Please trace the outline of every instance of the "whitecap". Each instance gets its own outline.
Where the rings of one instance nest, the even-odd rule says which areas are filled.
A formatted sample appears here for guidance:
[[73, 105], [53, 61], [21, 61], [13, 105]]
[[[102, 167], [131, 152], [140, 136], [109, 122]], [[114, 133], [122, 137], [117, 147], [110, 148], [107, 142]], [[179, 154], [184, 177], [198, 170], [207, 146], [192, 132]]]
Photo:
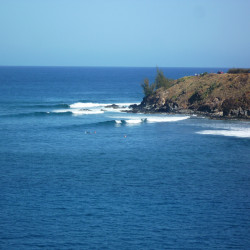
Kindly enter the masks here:
[[146, 121], [150, 123], [161, 122], [173, 122], [189, 119], [190, 117], [191, 116], [178, 117], [172, 116], [170, 117], [148, 117], [147, 116]]
[[62, 113], [71, 112], [71, 110], [67, 109], [61, 109], [59, 110], [53, 110], [52, 113]]
[[121, 124], [123, 122], [120, 120], [116, 120], [114, 121], [118, 124]]
[[115, 109], [111, 107], [105, 107], [104, 111], [110, 112], [115, 113], [113, 112], [118, 112], [119, 113], [123, 111], [128, 111], [131, 109], [127, 107], [121, 108], [115, 108]]
[[66, 109], [62, 110], [53, 110], [52, 113], [68, 113], [68, 112], [73, 114], [74, 115], [81, 115], [96, 114], [100, 114], [105, 112], [103, 111], [98, 109], [94, 110], [88, 110], [72, 109]]
[[161, 115], [163, 116], [147, 115], [141, 115], [135, 114], [132, 116], [110, 116], [110, 118], [120, 119], [124, 119], [126, 122], [131, 120], [131, 123], [137, 123], [133, 121], [136, 120], [138, 121], [139, 124], [139, 120], [141, 122], [155, 123], [160, 122], [175, 122], [188, 119], [191, 117], [189, 116], [169, 116]]
[[233, 137], [246, 138], [250, 138], [250, 129], [248, 128], [244, 128], [246, 129], [235, 130], [237, 129], [227, 130], [205, 130], [197, 132], [196, 132], [197, 134], [210, 135], [215, 135], [226, 136]]
[[130, 109], [124, 108], [125, 109], [115, 108], [117, 109], [109, 108], [104, 108], [106, 109], [102, 109], [106, 112], [119, 113], [122, 111], [128, 110]]
[[140, 119], [133, 119], [129, 120], [125, 120], [126, 123], [129, 124], [138, 124], [142, 122], [144, 120]]
[[120, 106], [124, 107], [122, 106], [129, 107], [130, 105], [134, 105], [134, 104], [138, 105], [141, 103], [114, 103], [119, 106]]
[[72, 110], [70, 111], [74, 114], [72, 115], [81, 115], [96, 114], [100, 114], [105, 112], [101, 110]]
[[75, 108], [73, 109], [80, 108], [88, 108], [99, 107], [107, 105], [112, 105], [110, 104], [93, 103], [91, 102], [88, 103], [76, 102], [78, 103], [74, 103], [70, 105], [69, 104], [70, 108]]
[[[74, 103], [70, 105], [69, 104], [70, 108], [78, 109], [76, 108], [88, 108], [101, 107], [110, 108], [105, 106], [109, 106], [114, 104], [120, 107], [120, 110], [124, 110], [124, 109], [129, 107], [131, 105], [136, 104], [140, 104], [138, 103], [113, 103], [113, 104], [109, 103], [94, 103], [90, 102], [86, 103], [79, 102], [75, 103]], [[109, 107], [113, 110], [116, 110], [111, 107]]]

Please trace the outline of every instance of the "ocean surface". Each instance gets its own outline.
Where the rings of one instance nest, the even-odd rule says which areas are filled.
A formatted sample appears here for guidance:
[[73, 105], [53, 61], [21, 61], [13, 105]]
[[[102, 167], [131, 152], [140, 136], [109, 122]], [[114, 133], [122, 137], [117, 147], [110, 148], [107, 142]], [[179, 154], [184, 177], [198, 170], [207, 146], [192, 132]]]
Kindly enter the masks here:
[[[143, 96], [140, 84], [146, 76], [152, 82], [156, 74], [156, 68], [48, 67], [0, 67], [0, 249], [195, 249], [249, 249], [250, 243], [250, 123], [245, 121], [233, 121], [211, 120], [202, 117], [182, 115], [150, 115], [126, 113], [130, 104], [141, 102]], [[207, 71], [214, 72], [228, 69], [180, 68], [161, 68], [166, 76], [174, 79]], [[118, 104], [121, 108], [115, 109], [106, 106], [110, 104]]]

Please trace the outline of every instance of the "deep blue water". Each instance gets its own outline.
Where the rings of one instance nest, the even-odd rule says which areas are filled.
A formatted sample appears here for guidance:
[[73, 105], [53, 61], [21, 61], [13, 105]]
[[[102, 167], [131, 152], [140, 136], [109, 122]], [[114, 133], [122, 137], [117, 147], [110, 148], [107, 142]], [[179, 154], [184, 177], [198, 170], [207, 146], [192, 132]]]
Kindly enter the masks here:
[[[153, 82], [156, 72], [155, 68], [115, 68], [11, 67], [0, 67], [0, 243], [0, 249], [189, 249], [248, 249], [250, 241], [250, 122], [235, 121], [217, 121], [194, 116], [180, 116], [129, 114], [105, 107], [107, 104], [118, 103], [122, 106], [140, 102], [143, 97], [140, 84], [146, 76]], [[211, 72], [227, 69], [163, 68], [164, 73], [171, 79], [206, 71]]]

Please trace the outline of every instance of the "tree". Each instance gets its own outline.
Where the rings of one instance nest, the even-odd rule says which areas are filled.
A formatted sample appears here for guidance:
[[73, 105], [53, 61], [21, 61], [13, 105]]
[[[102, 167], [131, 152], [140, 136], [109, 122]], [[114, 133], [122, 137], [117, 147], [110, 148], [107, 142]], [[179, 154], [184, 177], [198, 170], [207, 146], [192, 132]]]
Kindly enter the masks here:
[[163, 88], [167, 89], [171, 87], [173, 83], [173, 80], [169, 79], [165, 77], [162, 71], [160, 71], [157, 67], [157, 75], [155, 79], [156, 89]]
[[155, 82], [150, 85], [148, 78], [144, 79], [144, 83], [141, 84], [141, 85], [143, 89], [144, 95], [147, 96], [152, 95], [155, 91], [156, 90], [160, 88], [168, 89], [169, 88], [173, 85], [173, 80], [165, 77], [162, 71], [160, 71], [157, 67], [157, 76], [156, 74]]
[[150, 85], [149, 81], [146, 77], [146, 79], [144, 79], [144, 83], [141, 84], [141, 85], [143, 89], [144, 95], [147, 96], [151, 95], [153, 94], [155, 90], [155, 85], [156, 87], [155, 83], [153, 83]]

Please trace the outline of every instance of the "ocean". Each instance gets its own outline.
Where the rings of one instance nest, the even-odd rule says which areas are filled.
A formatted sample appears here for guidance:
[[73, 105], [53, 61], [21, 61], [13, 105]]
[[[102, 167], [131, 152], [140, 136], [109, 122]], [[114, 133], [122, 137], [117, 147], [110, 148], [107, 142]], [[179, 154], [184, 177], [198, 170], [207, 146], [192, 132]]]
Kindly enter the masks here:
[[[0, 249], [195, 249], [248, 249], [250, 244], [250, 121], [211, 120], [200, 116], [155, 114], [153, 115], [126, 113], [130, 104], [142, 102], [143, 94], [140, 84], [146, 76], [152, 83], [156, 74], [156, 68], [62, 67], [0, 67], [0, 243]], [[227, 71], [227, 69], [211, 68], [160, 68], [167, 77], [175, 79], [188, 75], [205, 72]], [[106, 107], [112, 104], [118, 104], [119, 108]]]

